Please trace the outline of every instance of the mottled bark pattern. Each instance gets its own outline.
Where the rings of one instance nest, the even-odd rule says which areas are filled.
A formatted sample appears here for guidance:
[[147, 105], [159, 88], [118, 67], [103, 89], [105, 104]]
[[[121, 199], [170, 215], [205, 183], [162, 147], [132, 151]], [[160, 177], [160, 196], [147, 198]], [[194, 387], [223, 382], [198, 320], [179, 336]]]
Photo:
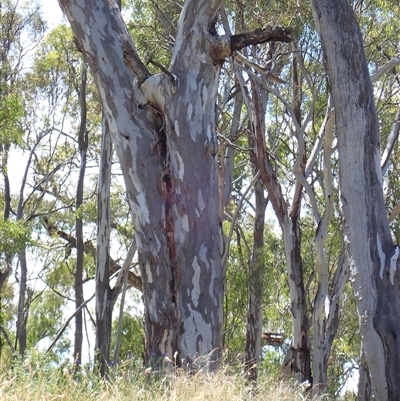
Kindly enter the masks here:
[[345, 220], [344, 231], [349, 259], [351, 277], [359, 316], [362, 341], [371, 376], [372, 390], [376, 400], [396, 400], [400, 398], [400, 382], [397, 377], [400, 367], [400, 306], [399, 277], [396, 273], [394, 277], [394, 286], [390, 282], [389, 262], [394, 250], [383, 198], [381, 170], [379, 124], [374, 103], [373, 90], [365, 57], [362, 38], [353, 10], [347, 0], [332, 2], [324, 0], [312, 0], [314, 17], [321, 36], [326, 58], [326, 65], [333, 97], [336, 116], [336, 129], [338, 141], [340, 189], [342, 208]]
[[101, 377], [106, 376], [110, 353], [112, 318], [112, 299], [113, 293], [110, 287], [110, 232], [111, 228], [110, 209], [110, 194], [112, 159], [112, 143], [107, 121], [103, 114], [102, 128], [101, 155], [100, 160], [98, 186], [98, 201], [97, 220], [98, 226], [96, 260], [96, 343], [95, 347], [96, 353], [96, 360]]
[[[136, 239], [141, 267], [146, 323], [146, 345], [148, 358], [157, 359], [165, 353], [172, 361], [177, 351], [177, 363], [193, 361], [197, 355], [205, 356], [216, 350], [214, 357], [218, 357], [221, 343], [223, 280], [220, 250], [220, 228], [217, 165], [214, 154], [218, 151], [215, 129], [215, 102], [220, 66], [210, 56], [211, 36], [208, 29], [221, 1], [187, 1], [183, 9], [170, 70], [177, 77], [174, 83], [164, 74], [149, 77], [139, 88], [135, 75], [144, 78], [146, 74], [139, 70], [134, 76], [124, 62], [124, 51], [127, 41], [134, 48], [115, 3], [107, 1], [71, 1], [61, 0], [60, 4], [69, 20], [97, 83], [116, 152], [120, 161], [130, 204], [133, 211]], [[130, 68], [141, 69], [135, 59]]]

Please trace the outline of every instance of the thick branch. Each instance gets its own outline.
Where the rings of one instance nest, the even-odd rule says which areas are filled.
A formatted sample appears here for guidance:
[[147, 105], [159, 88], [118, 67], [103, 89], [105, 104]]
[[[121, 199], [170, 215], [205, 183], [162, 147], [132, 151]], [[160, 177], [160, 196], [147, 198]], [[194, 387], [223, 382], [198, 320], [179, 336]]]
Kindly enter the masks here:
[[240, 50], [245, 47], [252, 45], [260, 44], [265, 43], [271, 41], [276, 41], [289, 43], [293, 39], [289, 36], [292, 32], [292, 29], [278, 26], [268, 26], [263, 28], [259, 28], [253, 31], [235, 35], [231, 36], [231, 43], [230, 45], [232, 52]]
[[243, 33], [230, 36], [224, 35], [217, 37], [212, 47], [212, 57], [216, 60], [223, 60], [231, 55], [233, 52], [238, 51], [247, 46], [260, 44], [268, 42], [276, 41], [289, 43], [293, 40], [290, 36], [292, 29], [278, 26], [268, 26], [263, 28], [259, 28], [253, 31]]
[[400, 58], [395, 58], [388, 61], [388, 62], [377, 71], [373, 74], [371, 76], [371, 82], [374, 83], [377, 81], [390, 70], [399, 65], [400, 65]]

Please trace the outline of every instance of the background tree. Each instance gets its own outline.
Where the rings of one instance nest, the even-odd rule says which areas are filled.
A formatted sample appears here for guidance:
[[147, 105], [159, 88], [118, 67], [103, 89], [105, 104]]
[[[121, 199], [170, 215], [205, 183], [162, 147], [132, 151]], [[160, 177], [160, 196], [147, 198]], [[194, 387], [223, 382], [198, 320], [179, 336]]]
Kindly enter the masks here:
[[378, 119], [374, 103], [374, 96], [364, 51], [361, 33], [353, 11], [347, 1], [338, 2], [329, 6], [318, 1], [313, 1], [316, 23], [323, 43], [335, 109], [339, 157], [340, 188], [343, 212], [345, 221], [344, 228], [351, 275], [359, 317], [363, 348], [371, 374], [373, 393], [377, 399], [396, 399], [400, 393], [397, 379], [392, 375], [399, 362], [399, 356], [394, 350], [398, 349], [396, 342], [398, 327], [393, 323], [398, 315], [398, 293], [395, 289], [398, 278], [395, 274], [397, 264], [398, 248], [393, 245], [383, 198], [380, 150], [380, 136]]

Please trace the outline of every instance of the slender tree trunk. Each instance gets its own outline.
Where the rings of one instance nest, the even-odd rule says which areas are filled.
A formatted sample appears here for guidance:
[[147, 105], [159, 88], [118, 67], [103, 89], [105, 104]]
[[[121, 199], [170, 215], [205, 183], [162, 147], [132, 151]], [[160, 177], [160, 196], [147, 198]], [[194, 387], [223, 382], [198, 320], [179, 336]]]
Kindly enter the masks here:
[[[22, 356], [25, 354], [27, 343], [27, 329], [28, 317], [31, 299], [29, 295], [31, 294], [27, 285], [28, 271], [25, 243], [22, 248], [18, 253], [20, 269], [19, 285], [20, 285], [17, 314], [16, 335], [16, 350], [18, 347], [19, 355]], [[33, 155], [31, 151], [25, 169], [20, 188], [17, 210], [16, 217], [17, 222], [19, 222], [23, 219], [24, 211], [24, 192], [29, 169]], [[9, 255], [9, 259], [11, 263], [11, 258]]]
[[383, 198], [380, 149], [379, 123], [374, 103], [374, 95], [364, 51], [361, 33], [351, 6], [347, 0], [332, 2], [313, 0], [312, 5], [316, 24], [320, 34], [325, 52], [326, 63], [335, 109], [339, 159], [340, 194], [344, 219], [344, 231], [350, 267], [351, 281], [353, 286], [360, 323], [360, 332], [364, 350], [371, 376], [372, 392], [376, 400], [400, 400], [400, 382], [397, 377], [400, 367], [400, 308], [399, 277], [396, 273], [398, 248], [393, 245]]
[[[327, 326], [329, 315], [332, 311], [330, 310], [329, 285], [329, 274], [328, 265], [326, 259], [324, 241], [328, 232], [328, 226], [332, 218], [333, 206], [332, 172], [331, 161], [333, 129], [333, 116], [328, 115], [331, 113], [329, 105], [323, 126], [325, 130], [324, 139], [324, 182], [325, 208], [322, 218], [315, 205], [313, 208], [314, 221], [317, 227], [315, 241], [315, 262], [316, 266], [318, 287], [314, 302], [312, 318], [313, 342], [312, 356], [313, 364], [313, 394], [317, 396], [321, 394], [326, 390], [327, 382], [327, 367], [329, 352], [336, 330], [333, 332], [333, 337], [327, 337]], [[344, 289], [335, 285], [335, 289], [339, 288]], [[339, 264], [339, 269], [343, 266]], [[334, 313], [338, 312], [334, 309]]]
[[0, 144], [1, 158], [1, 165], [2, 173], [4, 181], [4, 220], [9, 219], [11, 207], [11, 201], [10, 184], [8, 172], [8, 166], [9, 150], [10, 146], [6, 145]]
[[[258, 365], [261, 354], [262, 312], [262, 302], [264, 271], [265, 271], [263, 254], [264, 242], [264, 226], [266, 202], [264, 195], [264, 186], [261, 178], [258, 178], [255, 183], [255, 211], [253, 233], [253, 247], [249, 262], [248, 295], [247, 323], [246, 328], [246, 337], [244, 357], [244, 366], [247, 379], [256, 383], [258, 372]], [[254, 148], [254, 138], [261, 135], [265, 138], [265, 115], [266, 105], [268, 97], [266, 93], [259, 93], [259, 88], [253, 83], [252, 87], [253, 99], [253, 108], [252, 112], [255, 116], [250, 120], [252, 121], [251, 128], [252, 133], [248, 133], [248, 141], [250, 149]], [[250, 156], [254, 171], [254, 175], [258, 172], [255, 155], [252, 153]]]
[[[288, 274], [291, 299], [293, 322], [293, 341], [291, 351], [292, 355], [291, 368], [296, 380], [301, 383], [307, 381], [312, 382], [311, 375], [311, 371], [309, 337], [309, 324], [306, 295], [304, 284], [303, 266], [301, 254], [301, 233], [299, 225], [300, 219], [301, 204], [303, 193], [303, 185], [297, 180], [295, 187], [292, 204], [288, 212], [289, 214], [288, 219], [284, 219], [283, 232], [287, 260], [290, 260], [289, 264]], [[292, 76], [293, 94], [293, 99], [294, 123], [296, 127], [296, 132], [299, 150], [293, 170], [295, 174], [299, 173], [304, 176], [307, 158], [304, 137], [304, 133], [301, 127], [302, 122], [301, 113], [301, 106], [302, 92], [300, 78], [298, 70], [299, 66], [295, 53], [292, 60], [293, 78]]]
[[[300, 230], [298, 226], [300, 211], [302, 187], [297, 182], [291, 208], [286, 202], [281, 187], [279, 183], [268, 154], [266, 145], [265, 136], [261, 132], [255, 131], [255, 150], [257, 166], [260, 170], [260, 176], [264, 184], [268, 191], [268, 195], [282, 230], [283, 236], [288, 277], [291, 302], [292, 322], [292, 343], [283, 367], [283, 373], [287, 378], [292, 372], [297, 382], [311, 381], [310, 355], [308, 334], [309, 328], [306, 299], [303, 277]], [[299, 164], [303, 164], [303, 156], [300, 156]], [[256, 98], [252, 101], [255, 102]]]
[[266, 201], [264, 195], [264, 186], [262, 181], [259, 177], [255, 184], [255, 210], [253, 234], [253, 248], [249, 263], [248, 305], [244, 362], [245, 371], [247, 376], [246, 379], [256, 382], [258, 374], [258, 365], [261, 354], [261, 337], [263, 325], [262, 312], [262, 302], [264, 273], [265, 269], [263, 256], [264, 240], [264, 225]]
[[[105, 377], [110, 359], [111, 333], [112, 327], [113, 297], [113, 291], [110, 287], [110, 234], [111, 230], [110, 203], [111, 172], [112, 168], [112, 154], [113, 152], [112, 141], [108, 122], [103, 111], [102, 118], [102, 135], [98, 185], [98, 197], [97, 222], [98, 226], [97, 235], [96, 268], [96, 331], [95, 358], [99, 372], [101, 377]], [[117, 6], [121, 10], [121, 1], [117, 0]]]
[[101, 152], [98, 185], [98, 215], [97, 219], [98, 225], [96, 262], [96, 342], [95, 349], [99, 372], [102, 377], [106, 375], [108, 363], [110, 355], [111, 333], [112, 321], [112, 291], [110, 287], [110, 228], [110, 194], [112, 159], [112, 143], [107, 121], [103, 114], [102, 127], [102, 133]]
[[[4, 204], [3, 217], [5, 221], [9, 218], [11, 202], [10, 187], [9, 183], [8, 170], [8, 150], [6, 150], [4, 145], [0, 144], [1, 164], [1, 172], [3, 177], [4, 183]], [[1, 294], [3, 286], [12, 272], [11, 255], [6, 254], [4, 263], [0, 270], [0, 313], [2, 306], [2, 299]], [[3, 343], [1, 338], [1, 334], [3, 334], [3, 330], [0, 333], [0, 358], [2, 351]]]
[[[255, 130], [255, 159], [263, 182], [283, 233], [287, 270], [291, 302], [292, 322], [292, 344], [284, 363], [283, 370], [283, 375], [289, 379], [291, 372], [298, 382], [311, 381], [310, 356], [308, 333], [309, 325], [307, 311], [306, 296], [303, 279], [300, 231], [298, 227], [302, 193], [302, 187], [300, 183], [296, 184], [292, 205], [290, 209], [286, 201], [272, 164], [267, 150], [266, 139], [262, 130]], [[252, 87], [252, 96], [251, 103], [247, 100], [248, 109], [256, 111], [259, 101], [260, 91], [265, 92], [258, 80]], [[303, 169], [305, 164], [304, 150], [296, 163], [297, 168]], [[246, 100], [248, 97], [243, 78], [239, 74], [238, 78]], [[254, 116], [250, 114], [250, 120], [263, 118], [263, 112]]]
[[283, 234], [288, 276], [289, 278], [289, 287], [291, 303], [292, 321], [292, 343], [289, 352], [289, 357], [286, 364], [283, 368], [286, 375], [288, 367], [294, 375], [297, 382], [302, 383], [307, 381], [311, 382], [310, 352], [309, 345], [309, 321], [307, 312], [306, 295], [303, 278], [303, 269], [302, 267], [300, 231], [298, 224], [299, 215], [297, 214], [291, 217], [285, 216], [282, 230]]
[[[83, 63], [79, 97], [80, 97], [81, 118], [78, 136], [78, 141], [80, 156], [80, 167], [78, 179], [76, 201], [76, 244], [77, 253], [75, 275], [74, 279], [75, 301], [75, 308], [78, 310], [80, 306], [84, 303], [83, 284], [84, 252], [83, 229], [82, 211], [84, 186], [84, 180], [86, 168], [86, 163], [88, 143], [88, 134], [86, 128], [86, 69], [87, 71], [86, 63]], [[82, 309], [75, 316], [74, 352], [74, 359], [79, 366], [82, 356], [83, 330], [83, 318]]]
[[[9, 219], [11, 206], [11, 201], [10, 186], [8, 172], [8, 158], [9, 146], [4, 145], [0, 143], [1, 161], [1, 170], [4, 182], [4, 207], [3, 214], [4, 220]], [[2, 287], [12, 271], [12, 266], [11, 264], [12, 260], [12, 256], [9, 254], [5, 254], [5, 267], [0, 270], [0, 292]]]
[[27, 290], [27, 268], [26, 253], [25, 249], [18, 253], [19, 259], [20, 268], [19, 285], [19, 296], [17, 312], [16, 337], [16, 344], [15, 349], [18, 349], [19, 355], [22, 356], [25, 354], [26, 348], [26, 339], [27, 333], [26, 328], [28, 316], [28, 307], [26, 298]]
[[[110, 359], [111, 334], [112, 326], [113, 298], [113, 291], [110, 287], [110, 239], [111, 225], [110, 194], [113, 146], [108, 122], [103, 111], [102, 118], [102, 132], [101, 149], [98, 184], [98, 207], [97, 222], [98, 226], [97, 237], [96, 266], [96, 331], [95, 358], [99, 372], [102, 378], [106, 376]], [[122, 5], [118, 0], [117, 4], [120, 10]]]

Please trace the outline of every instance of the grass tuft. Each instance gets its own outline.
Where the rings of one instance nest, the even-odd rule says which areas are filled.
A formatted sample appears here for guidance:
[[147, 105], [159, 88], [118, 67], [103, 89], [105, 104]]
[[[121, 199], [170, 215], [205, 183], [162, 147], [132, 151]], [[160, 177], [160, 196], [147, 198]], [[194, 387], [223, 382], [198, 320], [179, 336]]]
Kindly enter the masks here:
[[82, 369], [79, 375], [72, 375], [68, 369], [55, 368], [44, 364], [37, 364], [33, 367], [26, 364], [16, 364], [13, 368], [0, 373], [0, 400], [5, 401], [19, 401], [23, 400], [36, 401], [129, 401], [133, 400], [144, 401], [233, 401], [237, 400], [268, 401], [301, 401], [308, 398], [300, 386], [290, 386], [286, 383], [277, 383], [262, 374], [256, 387], [248, 384], [241, 376], [223, 368], [216, 373], [201, 372], [191, 375], [177, 371], [174, 375], [169, 374], [165, 375], [152, 371], [126, 365], [112, 370], [110, 380], [102, 380], [89, 371]]

